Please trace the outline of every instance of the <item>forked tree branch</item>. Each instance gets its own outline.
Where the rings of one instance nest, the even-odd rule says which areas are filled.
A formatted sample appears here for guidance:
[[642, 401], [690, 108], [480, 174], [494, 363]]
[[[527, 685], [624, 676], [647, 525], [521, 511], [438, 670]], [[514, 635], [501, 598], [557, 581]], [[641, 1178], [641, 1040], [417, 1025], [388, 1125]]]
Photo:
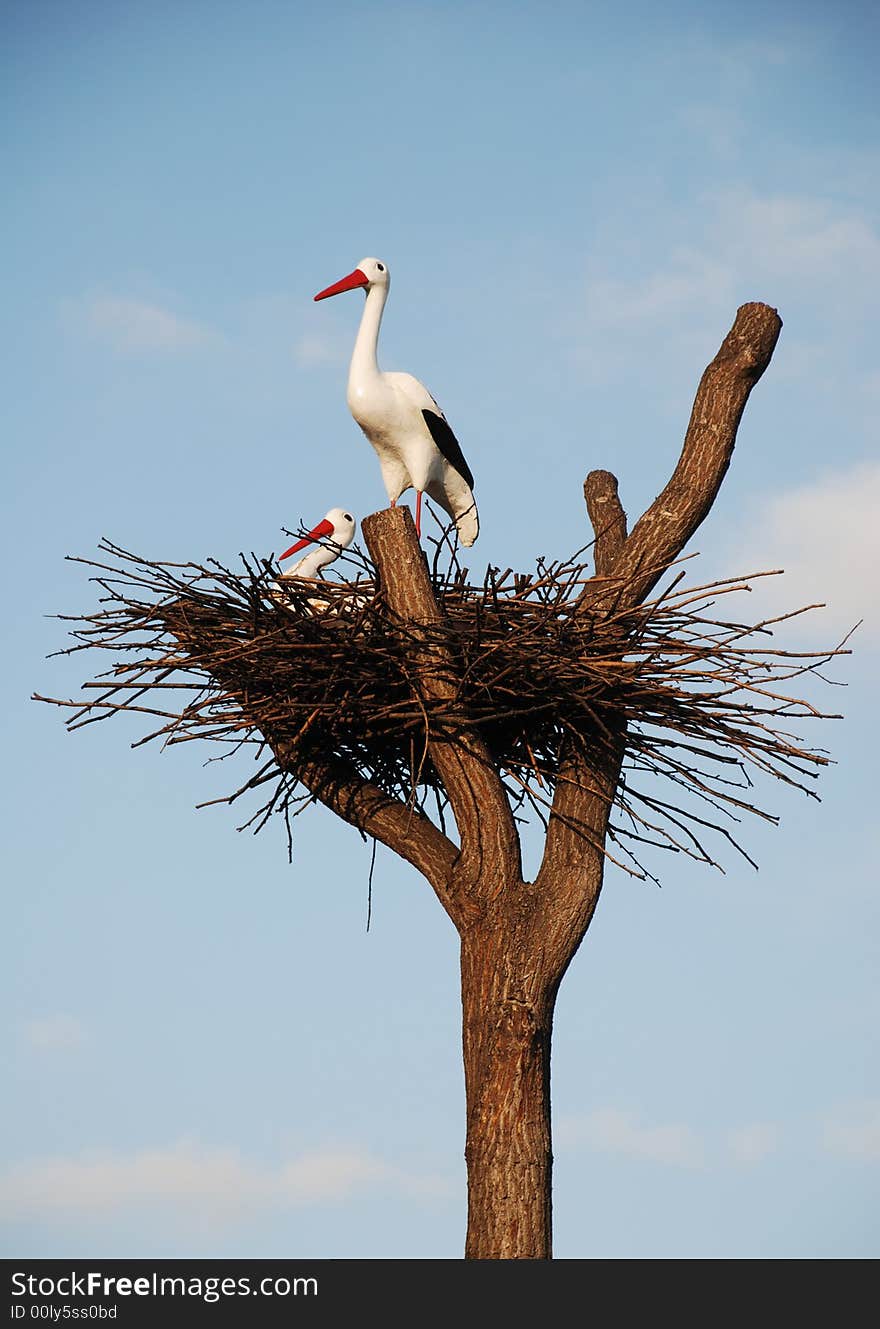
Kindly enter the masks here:
[[[493, 891], [522, 878], [519, 838], [507, 795], [488, 749], [476, 729], [464, 731], [453, 744], [428, 736], [428, 754], [444, 785], [459, 833], [462, 853], [456, 866], [454, 890], [461, 908], [480, 908], [485, 865], [493, 865]], [[448, 651], [428, 634], [420, 647], [417, 626], [433, 627], [443, 620], [433, 593], [429, 573], [409, 509], [405, 506], [385, 509], [362, 520], [362, 532], [379, 577], [381, 588], [390, 612], [407, 625], [406, 646], [412, 670], [413, 685], [423, 701], [457, 707], [460, 683]]]
[[[769, 365], [782, 325], [776, 310], [760, 302], [740, 306], [731, 329], [701, 378], [679, 460], [667, 485], [628, 534], [614, 476], [602, 470], [589, 473], [583, 489], [595, 535], [595, 577], [585, 586], [578, 607], [601, 613], [603, 604], [618, 609], [642, 603], [670, 564], [675, 561], [711, 509], [730, 462], [740, 420], [751, 390]], [[547, 906], [542, 912], [554, 928], [561, 921], [571, 945], [576, 947], [594, 911], [602, 881], [602, 842], [624, 751], [625, 731], [621, 732], [591, 768], [570, 743], [561, 763], [562, 779], [557, 783], [538, 883]], [[610, 598], [607, 579], [612, 577], [619, 587]]]
[[[311, 795], [342, 819], [364, 834], [374, 837], [414, 866], [426, 877], [456, 926], [462, 921], [450, 896], [449, 883], [459, 849], [426, 816], [383, 790], [363, 776], [351, 762], [329, 753], [324, 758], [304, 760], [297, 744], [273, 739], [270, 733], [266, 736], [280, 771], [286, 772], [305, 787]], [[192, 643], [177, 624], [176, 635], [184, 650], [192, 650]]]
[[[342, 819], [364, 834], [374, 837], [414, 866], [426, 877], [455, 925], [459, 926], [462, 920], [450, 893], [449, 884], [458, 853], [457, 847], [422, 813], [381, 789], [362, 775], [351, 762], [330, 753], [320, 759], [313, 757], [305, 760], [297, 744], [274, 739], [269, 731], [266, 736], [280, 771], [286, 772], [305, 787], [311, 795]], [[173, 627], [178, 641], [186, 653], [193, 650], [192, 634], [177, 622]], [[218, 668], [218, 677], [224, 677], [224, 671]]]
[[628, 604], [642, 603], [660, 578], [664, 570], [679, 556], [712, 507], [732, 458], [739, 422], [752, 389], [768, 367], [783, 324], [776, 310], [762, 303], [749, 303], [739, 307], [733, 324], [714, 359], [706, 369], [698, 387], [680, 458], [667, 485], [638, 521], [607, 572], [612, 571], [627, 583], [626, 598]]

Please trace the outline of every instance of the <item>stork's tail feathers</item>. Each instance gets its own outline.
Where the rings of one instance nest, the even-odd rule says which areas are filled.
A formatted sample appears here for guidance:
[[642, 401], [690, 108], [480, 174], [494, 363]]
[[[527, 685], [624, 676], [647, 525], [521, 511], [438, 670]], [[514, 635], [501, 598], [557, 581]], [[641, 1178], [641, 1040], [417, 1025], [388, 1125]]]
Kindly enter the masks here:
[[425, 492], [454, 521], [461, 544], [468, 547], [474, 544], [479, 534], [479, 522], [476, 504], [470, 489], [450, 469], [446, 477], [452, 476], [454, 483], [443, 484], [430, 479]]
[[476, 504], [472, 503], [466, 510], [456, 515], [455, 522], [460, 542], [465, 546], [473, 546], [479, 534], [479, 522]]

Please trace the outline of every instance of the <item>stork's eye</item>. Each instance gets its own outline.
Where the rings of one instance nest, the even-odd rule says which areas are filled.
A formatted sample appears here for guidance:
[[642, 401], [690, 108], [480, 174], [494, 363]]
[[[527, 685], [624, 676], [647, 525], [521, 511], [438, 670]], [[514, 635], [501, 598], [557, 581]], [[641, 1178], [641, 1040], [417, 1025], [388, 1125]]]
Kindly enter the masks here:
[[383, 272], [385, 271], [385, 266], [381, 263], [377, 263], [377, 265], [378, 271]]
[[348, 521], [352, 521], [353, 519], [351, 515], [347, 513], [344, 514], [344, 519]]

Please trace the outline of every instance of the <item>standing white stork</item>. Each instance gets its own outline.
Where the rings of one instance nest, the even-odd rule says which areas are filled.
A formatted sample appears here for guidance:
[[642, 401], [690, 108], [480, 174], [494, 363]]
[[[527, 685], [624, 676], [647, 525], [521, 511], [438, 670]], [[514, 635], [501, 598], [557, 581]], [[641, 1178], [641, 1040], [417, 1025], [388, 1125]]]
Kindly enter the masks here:
[[472, 491], [474, 481], [460, 446], [441, 409], [423, 384], [408, 373], [380, 371], [377, 359], [378, 334], [391, 280], [387, 265], [374, 258], [364, 258], [350, 274], [315, 295], [316, 301], [353, 289], [366, 288], [365, 305], [350, 365], [347, 392], [349, 410], [378, 455], [385, 487], [392, 507], [409, 486], [416, 490], [416, 528], [420, 535], [422, 493], [426, 492], [454, 519], [462, 544], [472, 546], [479, 532], [478, 515]]
[[356, 531], [356, 522], [352, 515], [343, 508], [336, 507], [329, 510], [323, 520], [279, 557], [280, 563], [310, 544], [321, 541], [316, 547], [281, 574], [282, 579], [313, 579], [351, 544]]

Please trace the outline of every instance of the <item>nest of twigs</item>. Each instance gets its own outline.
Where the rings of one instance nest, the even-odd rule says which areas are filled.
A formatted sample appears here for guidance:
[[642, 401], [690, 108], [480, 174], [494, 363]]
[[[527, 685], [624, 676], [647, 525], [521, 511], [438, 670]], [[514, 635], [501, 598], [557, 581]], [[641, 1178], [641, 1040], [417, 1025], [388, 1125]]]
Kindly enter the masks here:
[[[652, 842], [714, 863], [701, 838], [709, 826], [742, 851], [730, 829], [744, 811], [770, 816], [751, 801], [752, 774], [758, 770], [806, 791], [828, 756], [807, 746], [788, 728], [793, 721], [827, 716], [809, 702], [787, 694], [790, 680], [815, 673], [840, 650], [795, 653], [777, 648], [771, 630], [780, 619], [750, 625], [718, 618], [717, 601], [749, 586], [745, 578], [689, 588], [679, 566], [665, 591], [638, 608], [616, 611], [613, 581], [585, 614], [572, 612], [589, 576], [583, 553], [564, 563], [539, 564], [531, 575], [489, 569], [482, 583], [469, 580], [453, 554], [442, 568], [438, 541], [431, 579], [443, 621], [431, 627], [396, 620], [386, 607], [367, 557], [352, 550], [331, 568], [336, 580], [277, 585], [278, 568], [252, 556], [237, 573], [219, 565], [151, 563], [105, 541], [101, 561], [83, 560], [105, 595], [96, 611], [74, 620], [72, 650], [110, 651], [112, 667], [85, 684], [87, 699], [52, 702], [71, 708], [71, 729], [125, 710], [160, 719], [139, 742], [208, 739], [230, 752], [253, 744], [258, 770], [227, 798], [268, 784], [268, 797], [245, 824], [259, 829], [274, 811], [289, 818], [314, 799], [297, 779], [315, 760], [339, 759], [391, 796], [443, 817], [445, 794], [428, 753], [428, 740], [455, 743], [465, 730], [477, 727], [520, 815], [532, 810], [543, 819], [548, 813], [566, 741], [590, 759], [626, 726], [626, 756], [610, 833], [638, 873], [637, 842]], [[449, 660], [454, 695], [427, 705], [414, 682], [415, 637], [421, 654], [433, 641]]]

